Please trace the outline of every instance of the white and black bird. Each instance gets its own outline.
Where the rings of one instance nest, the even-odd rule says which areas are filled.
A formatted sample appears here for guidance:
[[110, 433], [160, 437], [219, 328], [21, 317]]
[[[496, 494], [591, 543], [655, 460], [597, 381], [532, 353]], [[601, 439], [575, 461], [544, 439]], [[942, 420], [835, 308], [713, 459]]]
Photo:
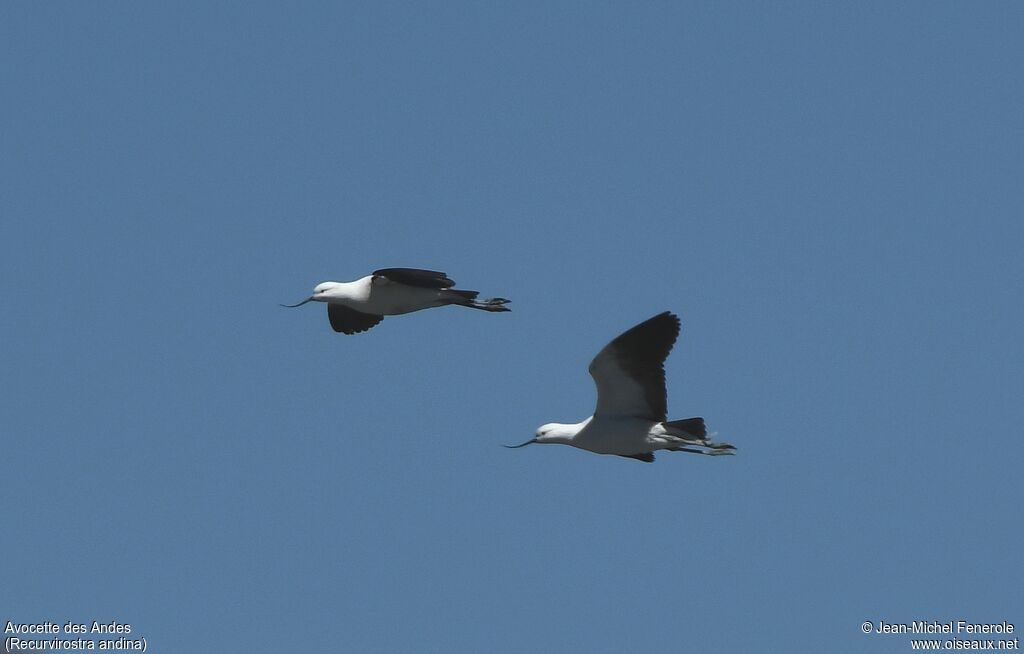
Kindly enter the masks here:
[[703, 418], [699, 417], [668, 421], [664, 363], [680, 332], [680, 320], [671, 312], [664, 312], [628, 330], [613, 340], [598, 353], [589, 366], [589, 371], [597, 386], [598, 398], [594, 415], [576, 424], [548, 423], [539, 428], [534, 438], [522, 444], [508, 447], [517, 448], [532, 444], [564, 444], [601, 454], [617, 455], [650, 463], [654, 461], [654, 452], [658, 450], [680, 451], [709, 455], [734, 454], [735, 447], [727, 443], [715, 443], [708, 438]]
[[347, 334], [363, 332], [377, 325], [387, 315], [398, 315], [445, 305], [456, 305], [493, 312], [506, 312], [511, 310], [505, 306], [510, 300], [502, 298], [477, 299], [479, 292], [451, 288], [456, 284], [444, 272], [407, 268], [388, 268], [375, 271], [370, 275], [351, 282], [323, 282], [317, 285], [310, 297], [294, 305], [280, 305], [289, 308], [301, 306], [311, 301], [326, 303], [330, 324], [335, 331]]

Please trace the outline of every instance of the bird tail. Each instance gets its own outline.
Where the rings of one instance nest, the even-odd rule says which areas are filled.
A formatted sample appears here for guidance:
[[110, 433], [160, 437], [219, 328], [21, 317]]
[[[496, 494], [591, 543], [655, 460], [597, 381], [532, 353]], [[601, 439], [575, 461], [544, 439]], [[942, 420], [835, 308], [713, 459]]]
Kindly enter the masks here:
[[477, 299], [480, 292], [466, 290], [446, 289], [443, 293], [449, 303], [476, 309], [494, 312], [506, 312], [511, 310], [504, 305], [510, 302], [507, 298], [495, 298]]
[[668, 436], [677, 439], [674, 447], [665, 448], [674, 451], [680, 451], [703, 454], [712, 456], [735, 454], [735, 446], [722, 442], [716, 442], [710, 439], [716, 434], [707, 434], [706, 428], [703, 418], [696, 417], [686, 419], [663, 422], [662, 424]]
[[680, 420], [668, 421], [662, 423], [667, 432], [675, 436], [686, 437], [696, 439], [704, 439], [707, 435], [706, 426], [702, 417], [695, 417]]

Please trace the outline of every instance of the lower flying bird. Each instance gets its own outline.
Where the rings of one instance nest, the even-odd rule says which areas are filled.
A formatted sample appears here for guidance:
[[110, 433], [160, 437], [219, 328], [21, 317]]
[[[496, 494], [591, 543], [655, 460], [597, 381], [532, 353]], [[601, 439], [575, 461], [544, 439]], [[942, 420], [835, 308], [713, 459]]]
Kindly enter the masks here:
[[455, 282], [442, 272], [407, 268], [386, 268], [352, 282], [322, 282], [315, 287], [312, 295], [298, 304], [281, 306], [292, 308], [314, 301], [326, 303], [330, 324], [335, 331], [347, 334], [363, 332], [379, 324], [385, 315], [397, 315], [451, 304], [493, 312], [505, 312], [511, 310], [505, 306], [510, 301], [503, 298], [477, 299], [480, 292], [454, 289]]
[[709, 455], [734, 454], [735, 447], [727, 443], [715, 443], [708, 438], [703, 418], [697, 417], [667, 422], [667, 408], [664, 363], [680, 331], [680, 320], [671, 312], [664, 312], [626, 331], [603, 348], [590, 364], [589, 371], [597, 386], [598, 398], [594, 415], [577, 424], [548, 423], [540, 427], [533, 439], [510, 448], [523, 447], [532, 443], [569, 445], [596, 453], [622, 456], [650, 463], [654, 461], [654, 452], [658, 450], [680, 451]]

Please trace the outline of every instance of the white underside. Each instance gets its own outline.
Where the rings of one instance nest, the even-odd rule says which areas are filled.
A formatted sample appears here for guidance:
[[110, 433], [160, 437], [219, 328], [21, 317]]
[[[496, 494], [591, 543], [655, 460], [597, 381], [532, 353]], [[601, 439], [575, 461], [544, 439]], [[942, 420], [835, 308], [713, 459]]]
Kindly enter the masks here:
[[699, 443], [699, 440], [686, 439], [668, 434], [662, 423], [633, 417], [621, 417], [595, 416], [579, 423], [580, 429], [569, 444], [582, 449], [601, 454], [631, 455], [652, 452], [691, 443]]
[[341, 283], [326, 293], [313, 297], [317, 301], [343, 305], [363, 313], [378, 315], [398, 315], [449, 304], [453, 297], [450, 291], [408, 286], [381, 280], [376, 283], [371, 283], [372, 277], [368, 276], [353, 282]]

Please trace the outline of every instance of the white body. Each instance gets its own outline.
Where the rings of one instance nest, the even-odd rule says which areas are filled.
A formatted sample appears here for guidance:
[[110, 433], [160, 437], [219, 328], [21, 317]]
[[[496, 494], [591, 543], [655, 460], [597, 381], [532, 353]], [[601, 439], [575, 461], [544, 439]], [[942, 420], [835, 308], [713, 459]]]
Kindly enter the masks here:
[[332, 304], [340, 304], [365, 314], [384, 315], [398, 315], [448, 304], [459, 296], [447, 289], [437, 289], [418, 287], [395, 283], [385, 278], [370, 275], [351, 282], [323, 282], [315, 287], [311, 300]]
[[537, 433], [538, 442], [566, 444], [595, 453], [626, 456], [685, 446], [707, 446], [708, 440], [695, 438], [683, 432], [672, 433], [663, 423], [627, 416], [592, 416], [581, 422], [574, 424], [550, 423], [542, 426]]

